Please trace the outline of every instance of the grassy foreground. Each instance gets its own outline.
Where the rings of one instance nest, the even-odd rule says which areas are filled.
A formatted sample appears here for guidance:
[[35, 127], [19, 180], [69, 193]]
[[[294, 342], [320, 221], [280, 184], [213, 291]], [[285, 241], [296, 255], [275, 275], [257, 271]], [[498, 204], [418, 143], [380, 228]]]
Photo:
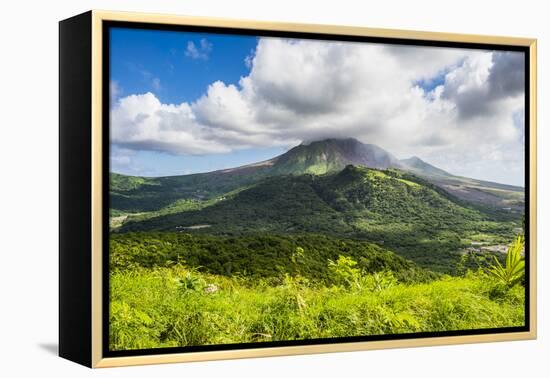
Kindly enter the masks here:
[[[110, 312], [110, 350], [117, 350], [250, 342], [307, 339], [361, 335], [373, 335], [433, 331], [441, 331], [520, 326], [524, 324], [524, 287], [520, 285], [508, 287], [480, 271], [476, 273], [469, 272], [465, 277], [448, 277], [427, 283], [399, 283], [389, 275], [377, 274], [362, 277], [357, 285], [335, 280], [334, 284], [315, 284], [299, 276], [287, 276], [276, 283], [265, 280], [254, 280], [201, 273], [180, 264], [170, 267], [136, 268], [111, 272], [110, 278], [111, 293]], [[334, 271], [336, 276], [346, 270]]]

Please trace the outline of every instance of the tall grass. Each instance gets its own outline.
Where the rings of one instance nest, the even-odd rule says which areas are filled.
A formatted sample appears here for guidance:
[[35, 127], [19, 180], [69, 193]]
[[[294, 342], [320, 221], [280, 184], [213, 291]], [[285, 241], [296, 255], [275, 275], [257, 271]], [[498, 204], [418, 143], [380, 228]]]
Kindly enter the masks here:
[[448, 277], [429, 283], [403, 284], [386, 277], [363, 277], [360, 285], [346, 277], [351, 284], [322, 285], [313, 283], [299, 276], [295, 277], [288, 276], [275, 286], [266, 280], [249, 281], [243, 278], [204, 274], [180, 265], [164, 268], [136, 268], [111, 272], [110, 349], [115, 350], [268, 341], [310, 339], [362, 335], [370, 335], [474, 329], [519, 326], [524, 324], [524, 288], [520, 285], [505, 287], [496, 279], [481, 272], [469, 273], [464, 277]]

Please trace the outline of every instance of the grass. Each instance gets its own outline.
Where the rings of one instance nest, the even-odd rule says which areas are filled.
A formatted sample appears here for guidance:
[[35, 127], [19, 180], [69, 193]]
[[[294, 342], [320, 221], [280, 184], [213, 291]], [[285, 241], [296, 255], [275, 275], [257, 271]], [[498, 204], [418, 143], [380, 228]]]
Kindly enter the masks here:
[[[110, 280], [111, 289], [110, 326], [110, 349], [117, 350], [287, 340], [311, 339], [363, 335], [372, 335], [476, 329], [519, 326], [524, 325], [524, 286], [518, 285], [509, 288], [482, 272], [474, 273], [470, 272], [464, 277], [448, 277], [429, 283], [404, 284], [398, 283], [386, 286], [365, 286], [361, 289], [340, 285], [315, 284], [304, 278], [287, 276], [282, 282], [274, 285], [267, 280], [250, 280], [240, 277], [227, 277], [202, 273], [181, 265], [163, 268], [136, 268], [111, 272]], [[366, 278], [365, 282], [376, 281], [376, 277]]]

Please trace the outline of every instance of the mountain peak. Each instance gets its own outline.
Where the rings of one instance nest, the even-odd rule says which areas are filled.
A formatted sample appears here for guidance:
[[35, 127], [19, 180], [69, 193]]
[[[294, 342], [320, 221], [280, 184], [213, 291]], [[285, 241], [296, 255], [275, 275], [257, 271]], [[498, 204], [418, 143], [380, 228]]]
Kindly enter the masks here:
[[323, 139], [304, 141], [281, 155], [266, 161], [222, 171], [243, 174], [251, 171], [263, 170], [263, 174], [274, 175], [292, 175], [311, 174], [320, 175], [328, 173], [341, 171], [349, 165], [357, 167], [363, 167], [379, 169], [385, 169], [394, 168], [404, 170], [422, 176], [448, 177], [450, 174], [424, 161], [416, 155], [409, 158], [400, 160], [384, 149], [374, 144], [366, 144], [355, 138], [351, 137], [341, 138], [331, 137]]
[[358, 140], [358, 139], [350, 137], [342, 138], [334, 137], [330, 137], [328, 138], [309, 140], [305, 140], [299, 145], [302, 146], [306, 146], [328, 144], [364, 144]]
[[365, 166], [365, 167], [383, 169], [401, 167], [399, 161], [391, 154], [382, 148], [372, 144], [365, 144], [354, 138], [328, 138], [315, 141], [305, 142], [291, 149], [284, 154], [276, 158], [273, 168], [275, 172], [286, 174], [301, 174], [305, 173], [316, 174], [322, 174], [341, 170], [348, 165]]

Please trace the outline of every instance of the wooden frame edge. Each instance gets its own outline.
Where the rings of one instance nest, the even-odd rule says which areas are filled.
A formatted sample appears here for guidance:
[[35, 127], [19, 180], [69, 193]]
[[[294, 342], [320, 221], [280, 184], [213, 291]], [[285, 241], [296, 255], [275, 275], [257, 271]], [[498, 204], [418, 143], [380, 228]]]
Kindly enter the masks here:
[[[418, 347], [528, 340], [537, 339], [537, 276], [536, 272], [537, 220], [537, 85], [537, 40], [533, 38], [525, 38], [403, 30], [315, 24], [304, 24], [258, 21], [203, 17], [121, 12], [93, 10], [92, 15], [92, 198], [92, 259], [91, 263], [92, 277], [92, 367], [96, 368], [188, 362], [297, 355]], [[530, 331], [520, 332], [392, 340], [261, 348], [185, 353], [177, 353], [139, 356], [103, 358], [102, 306], [102, 242], [103, 238], [102, 221], [102, 111], [102, 21], [119, 21], [167, 24], [182, 24], [231, 28], [363, 36], [408, 39], [414, 40], [492, 44], [529, 47], [530, 61], [530, 100], [529, 107], [530, 163], [530, 217], [529, 221], [530, 261], [529, 268], [530, 276]]]
[[205, 352], [183, 353], [139, 356], [103, 358], [94, 367], [98, 368], [172, 363], [189, 362], [198, 362], [216, 360], [225, 360], [249, 358], [277, 357], [284, 356], [318, 354], [341, 352], [352, 352], [372, 350], [436, 346], [511, 341], [517, 341], [534, 339], [534, 335], [529, 332], [482, 335], [456, 336], [400, 340], [374, 341], [351, 343], [325, 344], [302, 346], [278, 347]]
[[529, 295], [530, 301], [530, 331], [536, 340], [537, 334], [537, 40], [533, 39], [529, 45], [530, 66], [529, 67], [530, 100], [529, 107], [529, 134], [530, 162], [529, 167], [530, 179], [529, 188], [530, 186], [529, 229], [529, 279], [530, 291]]
[[349, 26], [322, 24], [261, 21], [242, 19], [221, 18], [148, 13], [126, 12], [99, 10], [93, 10], [94, 16], [107, 21], [119, 21], [166, 24], [176, 25], [181, 24], [244, 29], [282, 31], [309, 33], [321, 33], [339, 35], [349, 35], [407, 39], [429, 41], [462, 42], [489, 44], [497, 44], [515, 46], [531, 46], [535, 38], [497, 36], [426, 31], [363, 27], [359, 26]]
[[91, 298], [92, 304], [92, 322], [91, 349], [92, 353], [91, 360], [92, 367], [97, 366], [102, 358], [103, 337], [102, 332], [103, 323], [102, 286], [102, 261], [103, 221], [102, 190], [103, 173], [102, 166], [102, 53], [102, 19], [92, 10], [92, 73], [92, 113], [91, 125], [92, 155], [92, 225], [91, 266], [92, 288]]

